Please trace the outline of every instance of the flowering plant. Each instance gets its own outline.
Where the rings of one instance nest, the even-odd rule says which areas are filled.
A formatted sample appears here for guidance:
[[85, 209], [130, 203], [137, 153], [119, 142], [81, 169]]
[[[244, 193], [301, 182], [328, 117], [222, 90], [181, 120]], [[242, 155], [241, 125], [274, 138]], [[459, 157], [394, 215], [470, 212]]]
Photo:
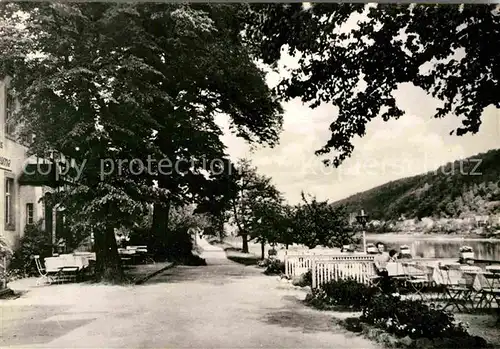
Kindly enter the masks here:
[[371, 302], [363, 310], [362, 320], [402, 337], [407, 336], [414, 338], [424, 337], [429, 338], [455, 336], [467, 333], [465, 326], [455, 324], [453, 315], [444, 311], [432, 308], [418, 301], [406, 300], [402, 300], [399, 294], [386, 295], [382, 294], [373, 298]]

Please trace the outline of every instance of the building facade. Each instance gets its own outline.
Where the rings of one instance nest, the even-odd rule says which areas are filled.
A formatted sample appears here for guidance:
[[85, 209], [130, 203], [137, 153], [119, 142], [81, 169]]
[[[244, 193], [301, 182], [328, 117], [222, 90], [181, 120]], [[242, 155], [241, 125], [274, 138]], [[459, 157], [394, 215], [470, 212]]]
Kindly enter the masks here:
[[0, 235], [7, 243], [11, 248], [15, 249], [21, 237], [27, 224], [36, 224], [39, 220], [44, 220], [45, 214], [44, 204], [41, 200], [49, 188], [42, 185], [40, 186], [24, 185], [19, 183], [25, 167], [26, 163], [36, 163], [36, 159], [27, 157], [27, 147], [16, 141], [15, 134], [15, 120], [13, 120], [13, 108], [15, 108], [15, 104], [9, 93], [8, 79], [2, 79], [0, 83], [0, 200]]

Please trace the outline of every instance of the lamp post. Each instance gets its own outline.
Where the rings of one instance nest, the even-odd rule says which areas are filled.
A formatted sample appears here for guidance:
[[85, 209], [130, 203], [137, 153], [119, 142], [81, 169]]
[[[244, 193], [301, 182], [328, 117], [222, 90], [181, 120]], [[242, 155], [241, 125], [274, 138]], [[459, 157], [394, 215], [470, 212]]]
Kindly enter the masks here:
[[368, 217], [365, 213], [362, 209], [360, 215], [356, 216], [357, 222], [362, 226], [363, 230], [362, 232], [363, 236], [363, 250], [365, 254], [367, 253], [366, 248], [366, 237], [365, 228], [367, 223]]

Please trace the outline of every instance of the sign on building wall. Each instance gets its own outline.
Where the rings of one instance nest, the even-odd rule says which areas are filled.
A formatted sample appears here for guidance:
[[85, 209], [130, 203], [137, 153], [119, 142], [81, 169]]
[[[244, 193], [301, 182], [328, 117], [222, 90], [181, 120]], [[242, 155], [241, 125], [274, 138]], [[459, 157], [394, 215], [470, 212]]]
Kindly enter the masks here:
[[4, 146], [4, 145], [3, 141], [0, 141], [0, 169], [4, 170], [11, 171], [11, 159], [4, 156], [4, 150], [3, 152]]

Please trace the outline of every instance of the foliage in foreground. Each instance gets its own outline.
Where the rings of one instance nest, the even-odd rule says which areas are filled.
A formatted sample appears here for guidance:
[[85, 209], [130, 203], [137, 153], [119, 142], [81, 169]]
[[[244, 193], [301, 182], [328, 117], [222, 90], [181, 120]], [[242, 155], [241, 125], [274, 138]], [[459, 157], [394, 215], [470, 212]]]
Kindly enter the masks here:
[[[432, 339], [441, 338], [462, 341], [472, 347], [482, 347], [486, 345], [483, 339], [475, 337], [469, 335], [463, 323], [457, 323], [452, 313], [430, 307], [420, 301], [404, 300], [397, 294], [383, 294], [376, 288], [361, 284], [351, 279], [328, 282], [307, 296], [306, 303], [319, 309], [332, 309], [347, 308], [351, 310], [362, 310], [362, 316], [358, 319], [364, 323], [375, 327], [401, 338], [406, 337], [413, 339]], [[357, 332], [361, 331], [361, 326], [352, 319], [347, 325]]]
[[297, 278], [292, 279], [292, 284], [295, 286], [301, 287], [312, 286], [312, 272], [313, 271], [309, 270], [307, 272], [301, 275]]
[[48, 233], [42, 230], [40, 221], [37, 225], [27, 225], [24, 231], [24, 236], [21, 238], [18, 249], [13, 254], [9, 267], [9, 274], [22, 277], [39, 275], [33, 257], [35, 255], [39, 255], [41, 260], [52, 255], [52, 250], [51, 235]]
[[271, 261], [270, 262], [264, 272], [264, 274], [269, 275], [280, 275], [285, 273], [285, 263], [279, 260], [276, 259]]
[[467, 329], [461, 324], [456, 324], [453, 314], [448, 312], [433, 308], [419, 301], [409, 300], [403, 300], [397, 295], [393, 295], [379, 294], [372, 298], [371, 300], [363, 310], [362, 321], [374, 325], [398, 336], [402, 337], [407, 335], [412, 338], [463, 337], [467, 336]]
[[315, 307], [322, 309], [338, 307], [347, 308], [354, 310], [361, 310], [368, 305], [378, 290], [373, 287], [362, 284], [352, 279], [343, 280], [331, 281], [321, 286], [306, 298], [306, 302]]

